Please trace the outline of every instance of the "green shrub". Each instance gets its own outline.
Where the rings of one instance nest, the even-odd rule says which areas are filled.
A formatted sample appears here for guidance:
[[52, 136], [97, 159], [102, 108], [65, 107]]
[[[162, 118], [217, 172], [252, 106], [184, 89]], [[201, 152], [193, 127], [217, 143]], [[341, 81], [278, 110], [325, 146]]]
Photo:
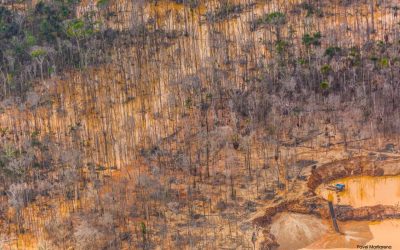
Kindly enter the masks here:
[[278, 53], [280, 53], [284, 52], [284, 50], [288, 47], [288, 43], [287, 42], [283, 40], [280, 40], [275, 43], [275, 47]]
[[390, 66], [389, 65], [389, 58], [385, 57], [383, 59], [382, 57], [379, 61], [379, 64], [382, 68]]
[[307, 33], [304, 36], [303, 34], [302, 40], [303, 44], [308, 47], [312, 45], [315, 46], [319, 46], [321, 45], [321, 41], [320, 40], [322, 36], [320, 32], [317, 32], [313, 34], [312, 35]]
[[190, 109], [192, 106], [192, 100], [190, 97], [186, 99], [185, 102], [185, 107]]
[[326, 90], [329, 89], [330, 86], [329, 85], [328, 81], [325, 80], [320, 83], [320, 87], [322, 90]]
[[42, 49], [43, 48], [39, 48], [35, 50], [34, 50], [30, 53], [33, 58], [38, 58], [42, 56], [45, 56], [47, 54], [46, 50]]
[[32, 35], [26, 34], [25, 37], [25, 44], [30, 47], [31, 46], [35, 45], [37, 42], [37, 41], [36, 37]]
[[109, 0], [98, 0], [96, 5], [98, 6], [96, 7], [102, 8], [106, 8], [104, 7], [108, 6], [109, 2]]
[[261, 26], [265, 25], [280, 26], [285, 24], [286, 22], [286, 16], [284, 13], [280, 12], [271, 12], [273, 13], [268, 13], [257, 19], [252, 23], [252, 25], [251, 29], [254, 30]]
[[341, 48], [339, 47], [333, 46], [328, 47], [325, 51], [325, 55], [330, 57], [331, 58], [336, 55], [337, 55], [341, 52]]
[[321, 70], [321, 73], [325, 75], [329, 74], [329, 73], [332, 69], [330, 65], [328, 64], [326, 64], [322, 66], [320, 70]]

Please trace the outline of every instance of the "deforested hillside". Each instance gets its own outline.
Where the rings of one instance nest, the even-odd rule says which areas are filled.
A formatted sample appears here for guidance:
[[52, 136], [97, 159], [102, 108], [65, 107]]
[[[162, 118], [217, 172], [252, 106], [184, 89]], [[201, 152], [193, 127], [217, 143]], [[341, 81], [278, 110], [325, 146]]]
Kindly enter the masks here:
[[[400, 3], [388, 0], [336, 1], [320, 0], [220, 0], [101, 0], [97, 1], [57, 0], [53, 1], [1, 1], [0, 6], [0, 209], [0, 246], [5, 249], [255, 249], [348, 248], [371, 243], [396, 247], [396, 241], [377, 232], [399, 232], [398, 195], [381, 201], [377, 198], [385, 189], [398, 187], [400, 123], [399, 89], [400, 71]], [[325, 187], [338, 180], [347, 184], [344, 193], [336, 192], [333, 204], [342, 234], [336, 234], [331, 224]], [[373, 198], [356, 189], [366, 176], [369, 186], [393, 185], [371, 191]], [[383, 220], [376, 231], [368, 222], [373, 220]], [[389, 174], [394, 180], [382, 181]], [[348, 236], [347, 231], [360, 234]]]

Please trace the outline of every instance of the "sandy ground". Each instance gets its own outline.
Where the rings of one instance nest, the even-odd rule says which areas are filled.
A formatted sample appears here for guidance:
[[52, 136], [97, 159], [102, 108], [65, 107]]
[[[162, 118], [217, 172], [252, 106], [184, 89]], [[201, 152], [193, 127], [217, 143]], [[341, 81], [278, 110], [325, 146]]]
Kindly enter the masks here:
[[307, 246], [307, 247], [302, 250], [317, 249], [356, 249], [357, 245], [366, 246], [372, 245], [391, 246], [391, 249], [400, 249], [400, 220], [396, 219], [391, 219], [378, 222], [356, 221], [340, 222], [339, 226], [343, 234], [337, 234], [331, 230], [320, 239]]
[[371, 240], [373, 236], [369, 228], [368, 222], [362, 221], [352, 221], [348, 222], [339, 222], [339, 227], [342, 233], [342, 234], [335, 233], [330, 227], [330, 231], [319, 239], [306, 247], [304, 249], [350, 249], [354, 248], [358, 245], [364, 245]]
[[289, 249], [287, 250], [298, 249], [304, 247], [310, 244], [320, 238], [329, 231], [329, 226], [327, 223], [316, 217], [311, 215], [298, 214], [294, 213], [280, 213], [274, 217], [272, 222], [271, 229], [271, 233], [275, 235], [280, 246], [279, 249], [284, 250]]

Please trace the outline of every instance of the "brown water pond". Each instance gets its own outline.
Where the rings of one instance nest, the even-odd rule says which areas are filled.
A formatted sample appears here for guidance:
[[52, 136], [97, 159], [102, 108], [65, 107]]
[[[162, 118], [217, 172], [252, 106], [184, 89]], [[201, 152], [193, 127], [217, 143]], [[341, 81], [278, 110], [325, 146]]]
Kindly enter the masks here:
[[[334, 204], [349, 205], [355, 208], [367, 206], [372, 206], [380, 204], [385, 205], [400, 205], [400, 176], [376, 177], [368, 177], [364, 176], [362, 177], [352, 177], [336, 180], [330, 183], [321, 185], [316, 189], [316, 193], [326, 199], [328, 199], [329, 194], [332, 194], [334, 199]], [[333, 185], [338, 183], [345, 184], [345, 190], [341, 192], [336, 192], [325, 189], [329, 185]]]

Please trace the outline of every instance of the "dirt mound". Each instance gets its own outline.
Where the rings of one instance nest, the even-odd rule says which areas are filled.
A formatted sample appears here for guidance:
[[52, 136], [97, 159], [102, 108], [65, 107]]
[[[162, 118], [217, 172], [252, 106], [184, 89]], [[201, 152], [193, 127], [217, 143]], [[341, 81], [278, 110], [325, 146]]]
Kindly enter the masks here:
[[277, 241], [279, 245], [279, 249], [298, 249], [306, 246], [310, 244], [323, 236], [329, 230], [329, 226], [323, 223], [322, 220], [314, 216], [294, 213], [280, 213], [273, 218], [271, 226], [271, 233], [276, 236]]

